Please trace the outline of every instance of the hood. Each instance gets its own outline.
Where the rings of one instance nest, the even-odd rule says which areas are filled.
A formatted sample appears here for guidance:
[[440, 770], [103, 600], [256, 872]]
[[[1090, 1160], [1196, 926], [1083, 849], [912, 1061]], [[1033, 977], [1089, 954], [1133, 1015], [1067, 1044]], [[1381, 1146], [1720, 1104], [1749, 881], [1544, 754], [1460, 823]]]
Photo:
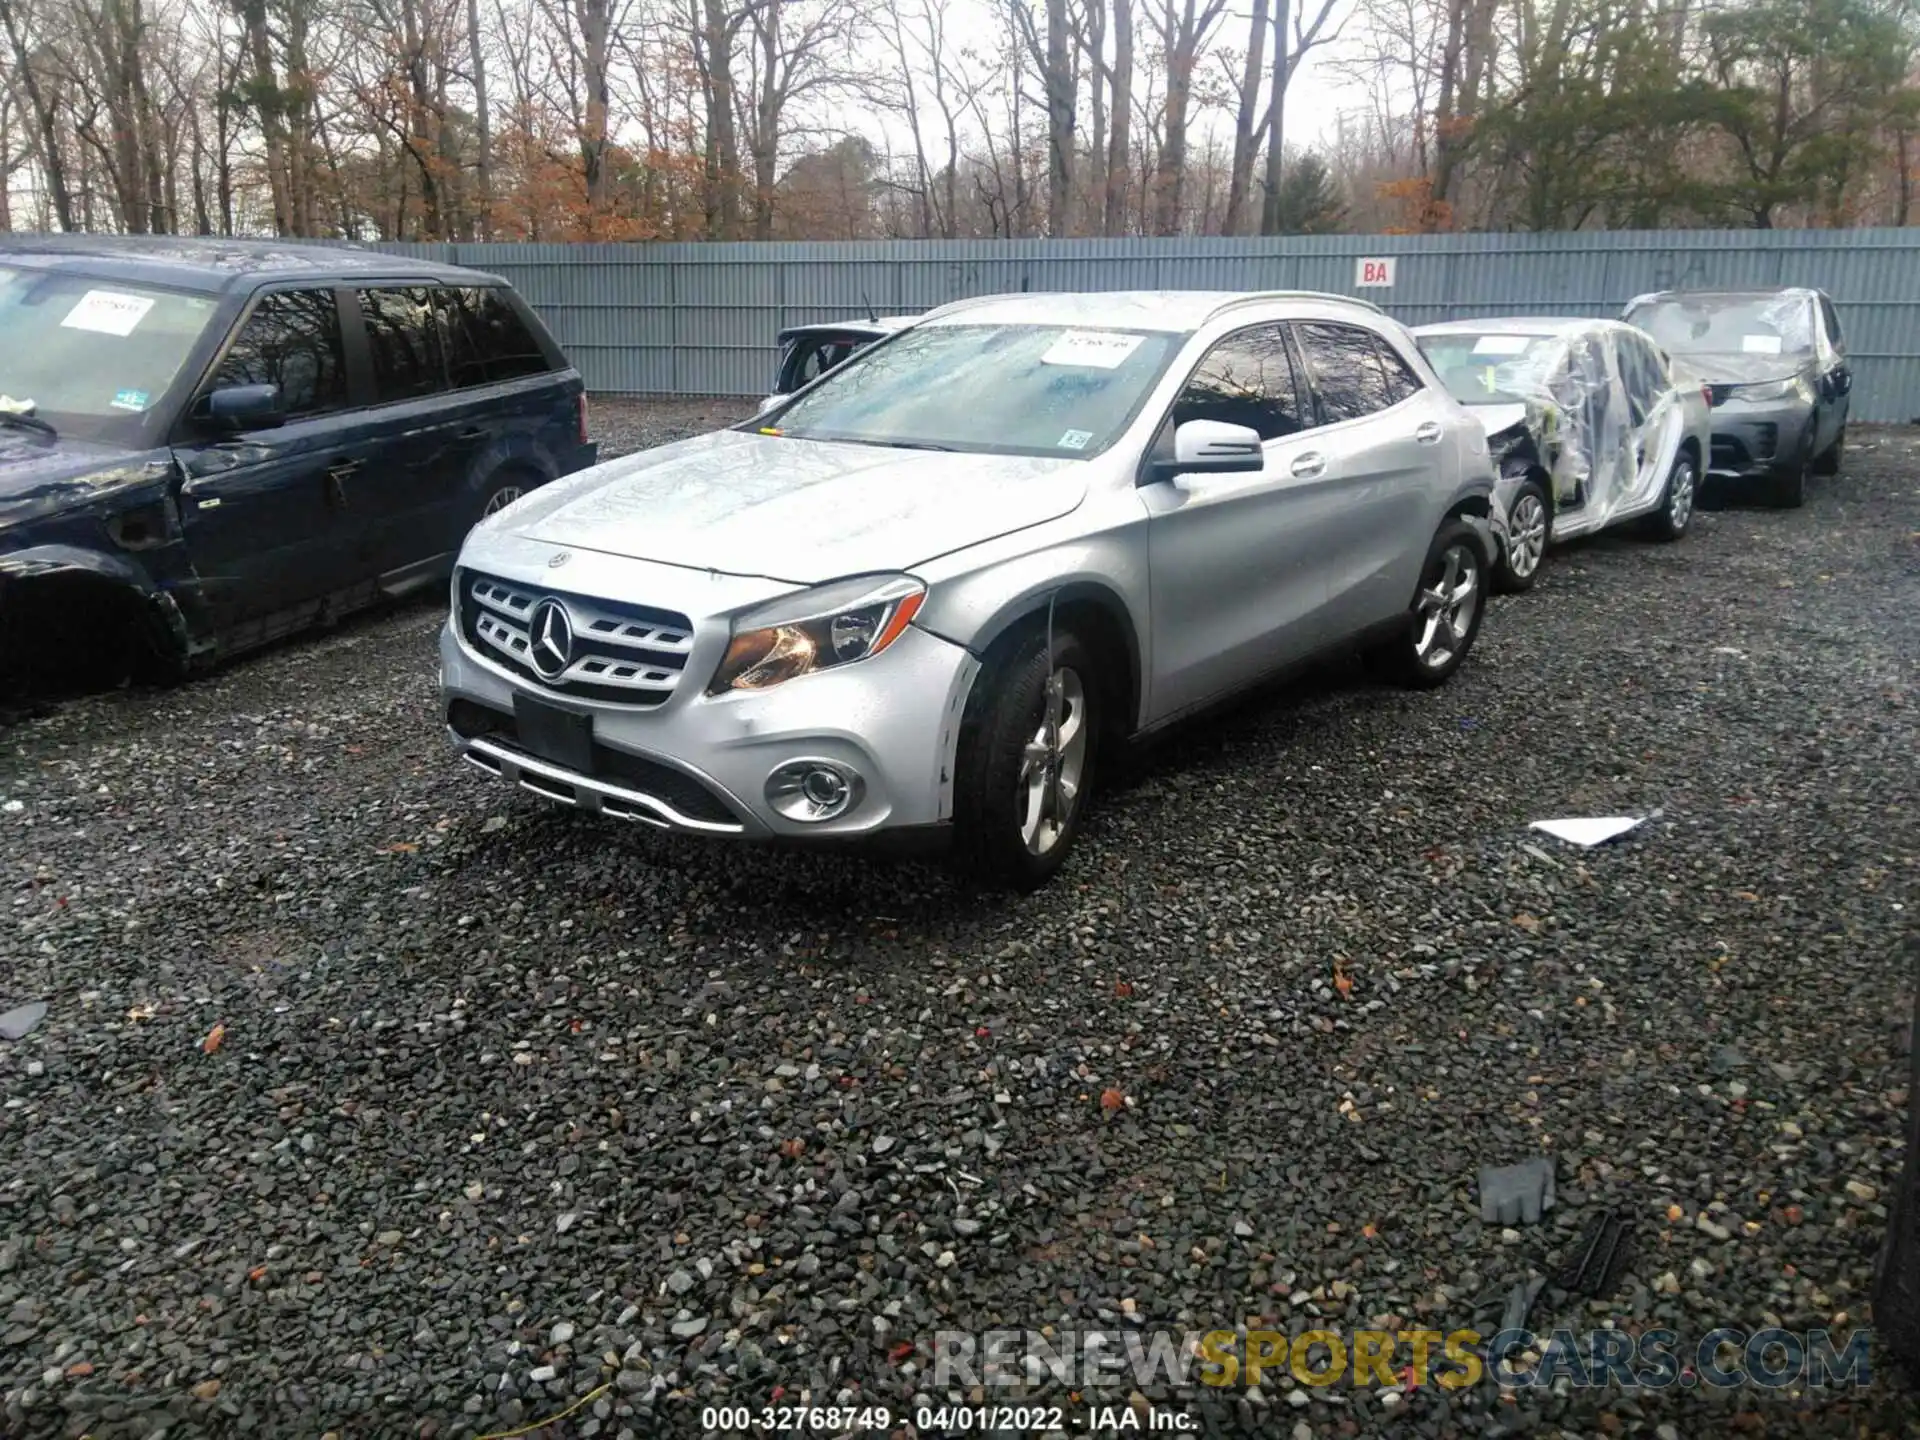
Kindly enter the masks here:
[[895, 570], [1068, 514], [1085, 494], [1085, 461], [921, 451], [722, 431], [622, 458], [539, 489], [489, 523], [538, 542], [682, 566], [810, 584], [855, 574]]
[[1524, 426], [1527, 416], [1527, 406], [1523, 403], [1515, 403], [1471, 405], [1467, 407], [1471, 415], [1481, 423], [1487, 435], [1491, 438], [1515, 426]]
[[51, 440], [37, 432], [0, 426], [0, 523], [86, 503], [128, 486], [162, 479], [170, 473], [171, 464], [165, 452], [137, 452], [118, 447], [63, 437]]
[[1752, 384], [1791, 379], [1804, 372], [1814, 361], [1813, 355], [1776, 355], [1712, 352], [1693, 352], [1673, 357], [1677, 367], [1682, 366], [1701, 380], [1716, 384]]

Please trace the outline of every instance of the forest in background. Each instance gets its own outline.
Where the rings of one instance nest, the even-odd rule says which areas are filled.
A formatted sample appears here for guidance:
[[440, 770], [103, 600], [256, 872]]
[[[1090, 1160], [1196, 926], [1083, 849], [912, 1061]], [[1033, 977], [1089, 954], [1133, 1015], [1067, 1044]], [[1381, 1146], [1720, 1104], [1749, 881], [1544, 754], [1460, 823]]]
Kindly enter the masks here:
[[[438, 240], [623, 241], [1213, 235], [1909, 224], [1920, 113], [1914, 0], [1225, 0], [0, 0], [0, 229]], [[1308, 63], [1336, 113], [1302, 120], [1288, 93]]]

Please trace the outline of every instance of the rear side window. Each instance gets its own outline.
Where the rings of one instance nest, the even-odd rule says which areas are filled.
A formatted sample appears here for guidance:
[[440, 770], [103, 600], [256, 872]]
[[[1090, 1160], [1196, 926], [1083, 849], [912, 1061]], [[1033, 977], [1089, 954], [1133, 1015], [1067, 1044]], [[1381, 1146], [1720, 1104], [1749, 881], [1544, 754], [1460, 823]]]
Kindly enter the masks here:
[[437, 292], [446, 339], [447, 369], [453, 388], [459, 389], [547, 372], [551, 368], [542, 347], [503, 291], [496, 287], [441, 287]]
[[1383, 369], [1387, 405], [1391, 406], [1410, 398], [1423, 388], [1422, 382], [1393, 345], [1376, 334], [1374, 340], [1378, 358]]
[[1175, 425], [1202, 418], [1254, 428], [1263, 441], [1282, 438], [1307, 429], [1284, 325], [1274, 324], [1251, 327], [1223, 338], [1207, 353], [1174, 403]]
[[363, 290], [357, 293], [367, 335], [377, 404], [434, 394], [446, 385], [430, 290], [423, 288]]
[[1351, 326], [1314, 322], [1297, 326], [1324, 422], [1330, 424], [1359, 418], [1386, 408], [1390, 403], [1386, 378], [1370, 331]]
[[274, 291], [260, 297], [214, 373], [210, 389], [253, 384], [278, 384], [284, 409], [290, 419], [345, 409], [348, 402], [342, 334], [333, 290]]

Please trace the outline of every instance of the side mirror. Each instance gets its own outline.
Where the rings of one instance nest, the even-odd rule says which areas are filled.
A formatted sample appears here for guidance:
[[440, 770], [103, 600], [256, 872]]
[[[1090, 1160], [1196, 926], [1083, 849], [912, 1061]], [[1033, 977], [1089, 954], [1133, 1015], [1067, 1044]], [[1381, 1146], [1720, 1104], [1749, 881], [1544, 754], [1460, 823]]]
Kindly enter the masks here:
[[788, 398], [785, 394], [776, 393], [768, 395], [762, 399], [757, 408], [756, 415], [764, 415], [782, 403]]
[[1257, 473], [1264, 468], [1264, 452], [1258, 431], [1246, 426], [1204, 419], [1185, 422], [1175, 429], [1172, 458], [1155, 458], [1151, 463], [1150, 479], [1169, 480], [1185, 474]]
[[212, 391], [204, 403], [205, 418], [216, 428], [234, 432], [274, 428], [284, 423], [285, 417], [280, 386], [267, 383], [226, 387]]

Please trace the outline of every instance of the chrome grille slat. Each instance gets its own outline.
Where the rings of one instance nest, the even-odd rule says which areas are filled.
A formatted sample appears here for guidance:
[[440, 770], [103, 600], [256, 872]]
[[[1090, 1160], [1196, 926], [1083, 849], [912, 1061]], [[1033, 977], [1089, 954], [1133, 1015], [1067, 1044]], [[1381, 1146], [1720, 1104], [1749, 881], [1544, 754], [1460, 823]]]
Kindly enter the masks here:
[[[490, 652], [521, 677], [556, 693], [645, 708], [663, 704], [677, 689], [694, 644], [692, 621], [676, 613], [542, 589], [469, 572], [461, 580], [461, 626], [470, 644], [483, 653]], [[563, 604], [572, 627], [574, 658], [562, 675], [550, 680], [533, 669], [529, 621], [538, 605], [549, 597]]]

